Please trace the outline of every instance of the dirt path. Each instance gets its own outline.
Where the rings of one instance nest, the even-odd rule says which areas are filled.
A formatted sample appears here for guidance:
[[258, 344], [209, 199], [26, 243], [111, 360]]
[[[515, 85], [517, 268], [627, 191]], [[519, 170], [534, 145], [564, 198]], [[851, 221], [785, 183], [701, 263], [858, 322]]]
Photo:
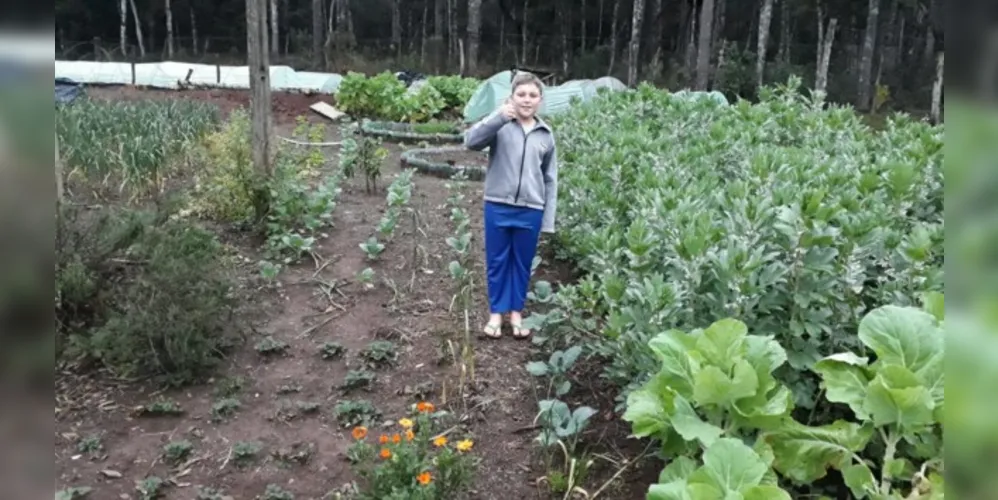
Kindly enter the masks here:
[[[482, 459], [470, 499], [547, 498], [534, 483], [545, 471], [538, 462], [532, 422], [537, 406], [532, 382], [523, 365], [531, 359], [532, 344], [507, 337], [495, 342], [476, 335], [487, 317], [482, 240], [481, 183], [468, 182], [464, 206], [471, 217], [473, 272], [478, 278], [471, 319], [477, 381], [463, 400], [457, 396], [458, 369], [449, 353], [448, 340], [457, 346], [464, 333], [464, 319], [457, 311], [447, 311], [456, 288], [446, 269], [454, 254], [444, 241], [452, 233], [445, 180], [415, 174], [411, 206], [418, 215], [418, 225], [403, 217], [379, 260], [369, 263], [358, 245], [372, 235], [385, 208], [385, 193], [365, 194], [361, 178], [346, 181], [334, 217], [334, 226], [316, 250], [324, 263], [305, 262], [281, 273], [282, 286], [255, 291], [248, 311], [255, 326], [228, 365], [210, 385], [160, 393], [122, 383], [119, 389], [104, 379], [63, 375], [57, 385], [56, 466], [58, 488], [80, 485], [94, 488], [90, 498], [139, 498], [135, 483], [151, 476], [172, 480], [164, 499], [196, 499], [199, 487], [215, 488], [236, 499], [254, 499], [275, 483], [299, 498], [319, 499], [354, 479], [344, 455], [351, 442], [348, 429], [337, 423], [334, 408], [341, 399], [368, 399], [387, 421], [395, 419], [422, 396], [455, 413], [476, 443], [474, 453]], [[393, 342], [399, 353], [395, 366], [376, 369], [373, 387], [345, 392], [339, 389], [349, 371], [364, 366], [358, 354], [376, 339]], [[587, 434], [609, 458], [635, 451], [614, 446], [627, 432], [609, 412], [602, 412]], [[173, 400], [185, 411], [181, 416], [135, 417], [131, 410], [162, 398]], [[194, 448], [180, 466], [163, 463], [164, 445], [178, 440], [188, 440]], [[253, 347], [267, 336], [288, 346], [283, 355], [263, 356]], [[386, 144], [391, 153], [383, 169], [385, 187], [399, 171], [399, 146]], [[535, 278], [558, 282], [569, 277], [563, 268], [545, 262]], [[237, 467], [241, 441], [262, 444], [256, 459]], [[354, 280], [358, 272], [369, 265], [376, 271], [377, 286], [369, 291]], [[257, 248], [243, 244], [247, 276], [256, 273]], [[643, 498], [644, 485], [603, 495], [613, 499]], [[320, 354], [323, 343], [337, 343], [346, 349], [341, 357], [326, 360]], [[592, 405], [600, 389], [581, 383], [578, 402]], [[617, 469], [604, 462], [593, 467], [591, 476], [609, 478]], [[95, 435], [101, 449], [81, 452], [80, 441]], [[312, 450], [301, 464], [288, 458], [299, 449]], [[239, 406], [219, 417], [233, 400]], [[323, 293], [319, 282], [334, 286]], [[336, 140], [335, 127], [331, 127], [329, 140]]]

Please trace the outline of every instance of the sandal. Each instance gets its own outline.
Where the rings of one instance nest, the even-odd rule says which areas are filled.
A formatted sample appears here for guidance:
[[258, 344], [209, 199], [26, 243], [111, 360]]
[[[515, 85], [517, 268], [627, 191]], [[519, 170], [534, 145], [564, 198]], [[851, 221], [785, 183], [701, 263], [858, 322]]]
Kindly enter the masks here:
[[513, 337], [519, 339], [524, 339], [529, 338], [531, 334], [530, 330], [522, 327], [522, 322], [516, 323], [510, 323], [513, 331]]
[[501, 338], [502, 334], [501, 328], [503, 323], [499, 322], [497, 323], [490, 323], [485, 326], [484, 331], [485, 335], [490, 338], [496, 339]]

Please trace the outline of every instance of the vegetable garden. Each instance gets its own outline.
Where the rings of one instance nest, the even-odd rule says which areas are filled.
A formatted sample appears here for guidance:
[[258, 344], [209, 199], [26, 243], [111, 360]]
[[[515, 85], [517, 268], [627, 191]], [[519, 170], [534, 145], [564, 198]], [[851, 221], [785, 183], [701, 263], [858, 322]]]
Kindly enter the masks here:
[[[276, 130], [304, 142], [339, 141], [338, 149], [280, 142], [272, 178], [262, 180], [251, 170], [246, 112], [217, 113], [209, 102], [113, 102], [113, 93], [57, 110], [71, 197], [60, 215], [58, 297], [60, 381], [57, 385], [57, 483], [63, 498], [133, 494], [146, 498], [373, 498], [745, 499], [811, 498], [943, 499], [942, 129], [900, 115], [873, 131], [853, 111], [806, 98], [792, 82], [767, 91], [759, 104], [677, 99], [653, 87], [609, 93], [551, 118], [561, 157], [558, 234], [543, 240], [528, 304], [532, 342], [486, 341], [477, 334], [486, 312], [479, 183], [473, 169], [455, 169], [425, 144], [400, 145], [357, 121], [338, 128], [304, 116]], [[450, 133], [447, 123], [474, 89], [474, 81], [439, 76], [411, 93], [392, 76], [347, 76], [336, 104], [358, 121], [406, 123], [415, 130]], [[112, 190], [129, 195], [95, 208], [88, 194]], [[269, 210], [260, 212], [261, 192], [268, 193]]]

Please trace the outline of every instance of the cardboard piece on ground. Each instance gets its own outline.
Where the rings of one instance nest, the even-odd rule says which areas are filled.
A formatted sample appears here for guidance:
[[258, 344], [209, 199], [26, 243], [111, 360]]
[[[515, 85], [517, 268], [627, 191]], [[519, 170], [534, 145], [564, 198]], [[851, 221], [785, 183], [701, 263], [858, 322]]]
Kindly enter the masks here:
[[334, 121], [346, 115], [345, 113], [336, 109], [336, 108], [324, 102], [320, 101], [310, 106], [310, 109], [321, 115], [322, 115]]

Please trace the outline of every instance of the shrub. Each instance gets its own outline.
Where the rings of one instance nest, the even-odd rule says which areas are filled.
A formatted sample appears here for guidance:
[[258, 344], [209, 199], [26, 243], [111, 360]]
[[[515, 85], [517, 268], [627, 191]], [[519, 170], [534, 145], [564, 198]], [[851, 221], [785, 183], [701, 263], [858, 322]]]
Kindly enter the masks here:
[[340, 110], [355, 116], [397, 122], [421, 123], [438, 117], [445, 112], [460, 113], [478, 85], [477, 80], [455, 76], [439, 76], [431, 77], [417, 87], [408, 88], [392, 73], [386, 72], [370, 77], [351, 71], [342, 81], [337, 91], [337, 105]]
[[605, 375], [624, 388], [619, 401], [658, 369], [647, 341], [669, 328], [694, 329], [725, 317], [739, 317], [754, 331], [769, 332], [789, 353], [777, 376], [791, 387], [797, 406], [810, 410], [819, 402], [817, 380], [810, 371], [819, 359], [834, 352], [862, 348], [853, 332], [864, 313], [883, 304], [912, 305], [923, 291], [942, 290], [942, 129], [902, 116], [893, 117], [884, 131], [872, 131], [850, 108], [826, 108], [799, 95], [794, 81], [787, 87], [764, 90], [758, 106], [743, 101], [731, 106], [675, 97], [647, 86], [631, 92], [611, 93], [551, 119], [558, 133], [562, 161], [558, 243], [561, 256], [576, 260], [587, 276], [581, 284], [563, 289], [580, 307], [587, 303], [602, 321], [602, 334], [591, 350], [607, 360]]
[[474, 78], [462, 77], [458, 75], [450, 76], [432, 76], [427, 79], [427, 84], [435, 88], [441, 95], [445, 102], [446, 109], [452, 111], [460, 113], [478, 88], [480, 81]]
[[62, 214], [57, 245], [56, 310], [63, 353], [70, 359], [99, 362], [117, 375], [125, 377], [150, 377], [175, 385], [198, 381], [215, 367], [227, 343], [226, 326], [231, 322], [234, 305], [230, 292], [232, 284], [226, 274], [227, 267], [221, 245], [212, 234], [181, 219], [171, 219], [162, 212], [110, 211], [93, 215], [71, 207]]

